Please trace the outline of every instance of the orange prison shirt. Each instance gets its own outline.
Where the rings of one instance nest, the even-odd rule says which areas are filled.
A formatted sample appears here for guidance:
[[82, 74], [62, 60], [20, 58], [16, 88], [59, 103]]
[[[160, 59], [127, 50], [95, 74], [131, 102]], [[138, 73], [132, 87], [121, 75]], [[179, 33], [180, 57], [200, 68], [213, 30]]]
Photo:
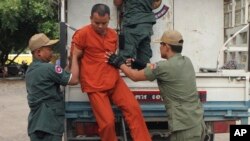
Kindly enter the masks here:
[[92, 92], [103, 91], [108, 90], [113, 88], [116, 82], [120, 76], [119, 77], [119, 72], [117, 69], [105, 62], [107, 59], [105, 56], [106, 52], [115, 52], [117, 48], [117, 35], [116, 31], [110, 28], [107, 29], [107, 31], [106, 35], [101, 36], [94, 31], [91, 25], [88, 25], [78, 30], [77, 30], [73, 36], [71, 50], [72, 50], [74, 46], [83, 51], [83, 56], [81, 60], [80, 71], [80, 80], [82, 91], [87, 92]]

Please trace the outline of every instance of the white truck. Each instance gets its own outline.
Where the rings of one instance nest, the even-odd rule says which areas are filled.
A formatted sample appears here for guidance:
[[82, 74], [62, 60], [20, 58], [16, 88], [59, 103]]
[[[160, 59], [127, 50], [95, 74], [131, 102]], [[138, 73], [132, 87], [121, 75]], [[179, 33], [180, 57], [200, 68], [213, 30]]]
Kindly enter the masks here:
[[[195, 68], [197, 79], [197, 84], [200, 97], [204, 107], [205, 113], [204, 118], [209, 129], [210, 137], [212, 141], [214, 133], [222, 133], [229, 132], [229, 125], [237, 123], [242, 124], [248, 124], [249, 110], [250, 105], [249, 96], [249, 74], [246, 68], [241, 69], [230, 69], [224, 70], [219, 68], [228, 60], [225, 56], [228, 51], [224, 44], [224, 14], [223, 10], [224, 0], [161, 0], [159, 7], [153, 10], [157, 19], [157, 23], [153, 26], [154, 34], [151, 40], [159, 39], [164, 31], [168, 29], [175, 29], [181, 32], [184, 38], [184, 47], [183, 54], [191, 58]], [[86, 94], [81, 92], [80, 85], [75, 86], [67, 86], [65, 89], [65, 124], [65, 141], [94, 140], [101, 140], [98, 136], [97, 129], [98, 125], [96, 123]], [[121, 73], [127, 84], [134, 93], [136, 98], [140, 103], [146, 123], [154, 141], [167, 140], [169, 135], [168, 128], [168, 117], [163, 103], [162, 102], [156, 82], [151, 82], [147, 81], [141, 82], [133, 82]], [[61, 52], [61, 60], [63, 64], [67, 55], [66, 51], [69, 50], [71, 39], [75, 29], [90, 23], [90, 12], [93, 5], [97, 3], [104, 3], [110, 6], [111, 10], [111, 16], [110, 27], [117, 29], [117, 9], [113, 4], [113, 0], [61, 0], [61, 40], [60, 44], [64, 46]], [[128, 129], [118, 108], [114, 107], [117, 124], [117, 135], [121, 141], [126, 141], [131, 140]], [[151, 43], [153, 54], [151, 62], [155, 62], [160, 60], [159, 44]], [[230, 51], [241, 51], [236, 49]], [[246, 46], [246, 51], [249, 49]]]

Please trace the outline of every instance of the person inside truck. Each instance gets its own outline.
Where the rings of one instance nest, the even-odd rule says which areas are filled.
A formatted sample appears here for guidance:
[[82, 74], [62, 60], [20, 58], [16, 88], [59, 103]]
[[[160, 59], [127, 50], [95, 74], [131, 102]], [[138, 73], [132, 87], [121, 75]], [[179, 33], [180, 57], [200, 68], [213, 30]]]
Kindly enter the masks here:
[[[140, 62], [147, 63], [149, 63], [152, 56], [152, 52], [150, 42], [151, 44], [151, 37], [153, 33], [153, 26], [156, 22], [156, 20], [155, 16], [153, 12], [153, 8], [154, 2], [159, 2], [159, 0], [114, 0], [114, 4], [118, 7], [124, 7], [119, 9], [124, 9], [124, 15], [123, 13], [121, 17], [122, 25], [121, 34], [123, 35], [124, 39], [120, 40], [119, 44], [123, 44], [125, 45], [120, 45], [119, 51], [119, 55], [123, 57], [125, 59], [130, 58], [135, 59]], [[132, 68], [137, 69], [141, 69], [141, 68], [132, 63]]]
[[168, 122], [171, 133], [170, 137], [170, 141], [199, 141], [204, 140], [204, 134], [206, 130], [205, 124], [203, 119], [203, 115], [204, 111], [201, 103], [198, 96], [196, 84], [196, 78], [194, 69], [191, 60], [187, 57], [181, 54], [183, 46], [183, 40], [182, 36], [178, 31], [174, 30], [169, 30], [164, 33], [159, 41], [160, 45], [160, 49], [161, 57], [168, 60], [160, 61], [156, 63], [152, 64], [144, 64], [144, 69], [139, 71], [131, 68], [126, 65], [124, 59], [120, 56], [117, 55], [112, 52], [107, 52], [108, 63], [116, 67], [121, 69], [125, 74], [128, 77], [134, 81], [141, 81], [148, 80], [150, 81], [157, 80], [161, 96], [164, 102], [168, 117]]
[[30, 141], [62, 141], [62, 137], [64, 129], [64, 102], [63, 95], [60, 90], [60, 85], [74, 85], [78, 83], [79, 79], [79, 70], [77, 58], [72, 58], [72, 63], [71, 72], [63, 70], [60, 66], [49, 63], [51, 61], [53, 54], [52, 48], [59, 40], [50, 40], [44, 33], [40, 33], [32, 36], [29, 41], [28, 48], [32, 51], [33, 61], [28, 68], [25, 75], [26, 87], [28, 95], [27, 97], [30, 110], [28, 118], [28, 134], [30, 138]]
[[88, 96], [95, 118], [98, 124], [98, 128], [99, 135], [102, 141], [116, 141], [118, 140], [115, 129], [115, 119], [112, 107], [112, 104], [114, 104], [121, 110], [127, 124], [130, 130], [131, 137], [135, 141], [151, 141], [151, 138], [141, 111], [140, 106], [133, 94], [123, 80], [119, 73], [119, 70], [109, 65], [105, 62], [106, 58], [105, 57], [106, 52], [109, 51], [115, 52], [117, 48], [117, 43], [118, 37], [116, 31], [108, 27], [110, 19], [110, 9], [107, 5], [103, 4], [97, 4], [92, 7], [90, 18], [91, 23], [77, 30], [74, 34], [72, 38], [71, 48], [71, 52], [78, 52], [77, 57], [81, 56], [80, 63], [80, 81], [82, 92], [86, 92]]

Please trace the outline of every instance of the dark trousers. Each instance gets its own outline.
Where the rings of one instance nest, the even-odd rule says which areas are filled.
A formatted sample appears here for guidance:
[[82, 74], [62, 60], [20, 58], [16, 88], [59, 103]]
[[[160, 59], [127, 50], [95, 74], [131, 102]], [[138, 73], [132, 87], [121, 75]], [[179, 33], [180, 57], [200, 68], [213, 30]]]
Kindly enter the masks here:
[[153, 24], [149, 23], [143, 23], [141, 24], [133, 25], [129, 26], [125, 26], [123, 29], [124, 38], [124, 48], [120, 48], [119, 51], [119, 55], [126, 59], [129, 58], [135, 58], [143, 62], [148, 63], [150, 62], [150, 58], [152, 57], [152, 52], [150, 42], [151, 44], [151, 36], [153, 33], [153, 29], [152, 31]]
[[62, 136], [58, 135], [54, 135], [49, 133], [41, 132], [36, 132], [34, 133], [33, 133], [29, 135], [30, 139], [30, 141], [62, 141]]

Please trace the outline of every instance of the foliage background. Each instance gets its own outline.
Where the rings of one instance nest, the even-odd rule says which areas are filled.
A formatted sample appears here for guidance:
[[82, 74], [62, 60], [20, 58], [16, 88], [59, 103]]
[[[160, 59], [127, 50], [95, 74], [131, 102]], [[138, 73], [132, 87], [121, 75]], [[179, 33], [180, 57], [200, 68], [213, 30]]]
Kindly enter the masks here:
[[53, 38], [58, 38], [59, 36], [59, 5], [60, 0], [0, 0], [0, 66], [8, 65], [13, 62], [11, 60], [7, 65], [6, 62], [8, 58], [8, 54], [15, 53], [19, 54], [24, 51], [27, 47], [29, 38], [34, 34], [41, 32], [45, 33], [48, 37]]

